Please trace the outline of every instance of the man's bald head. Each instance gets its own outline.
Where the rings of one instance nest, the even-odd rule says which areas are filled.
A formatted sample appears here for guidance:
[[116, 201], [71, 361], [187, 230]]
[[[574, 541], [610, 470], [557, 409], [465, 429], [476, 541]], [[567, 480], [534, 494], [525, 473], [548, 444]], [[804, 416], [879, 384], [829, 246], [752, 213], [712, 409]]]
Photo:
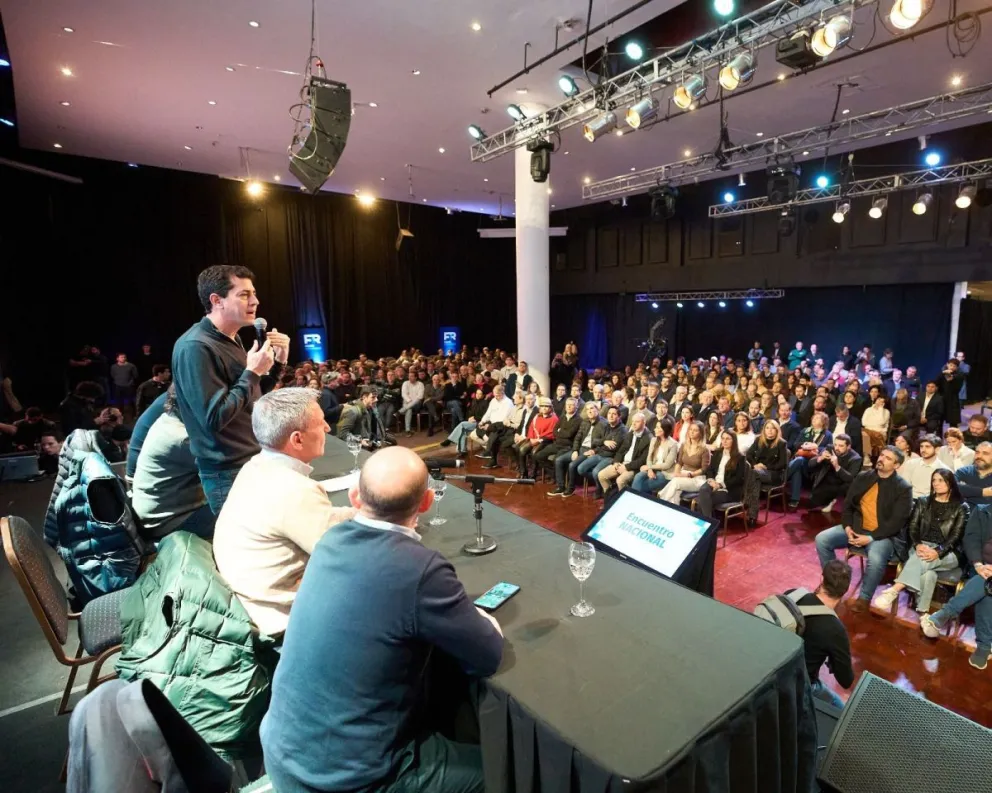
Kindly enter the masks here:
[[358, 486], [352, 490], [350, 495], [353, 506], [369, 517], [401, 525], [415, 524], [417, 515], [429, 509], [433, 500], [433, 491], [427, 489], [428, 471], [422, 459], [409, 449], [397, 446], [379, 450], [366, 461], [361, 472]]

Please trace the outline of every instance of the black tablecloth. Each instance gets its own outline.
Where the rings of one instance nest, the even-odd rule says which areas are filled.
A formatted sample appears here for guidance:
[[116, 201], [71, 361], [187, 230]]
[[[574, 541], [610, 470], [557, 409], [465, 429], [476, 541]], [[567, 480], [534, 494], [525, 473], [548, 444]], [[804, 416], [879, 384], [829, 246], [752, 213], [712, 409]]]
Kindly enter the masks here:
[[[424, 543], [450, 559], [472, 598], [502, 580], [520, 585], [523, 589], [496, 613], [506, 637], [505, 659], [498, 673], [478, 688], [478, 711], [488, 793], [597, 793], [608, 790], [649, 790], [664, 793], [807, 793], [813, 786], [816, 743], [815, 716], [799, 638], [757, 618], [603, 554], [585, 587], [586, 599], [596, 607], [595, 615], [581, 620], [568, 614], [579, 590], [567, 567], [569, 540], [491, 504], [485, 504], [484, 528], [501, 543], [496, 552], [479, 558], [463, 555], [460, 547], [474, 534], [471, 494], [450, 486], [440, 509], [449, 522], [438, 528], [423, 526]], [[325, 458], [315, 462], [316, 479], [348, 471], [352, 458], [341, 442], [329, 437]], [[344, 493], [332, 499], [343, 504]]]

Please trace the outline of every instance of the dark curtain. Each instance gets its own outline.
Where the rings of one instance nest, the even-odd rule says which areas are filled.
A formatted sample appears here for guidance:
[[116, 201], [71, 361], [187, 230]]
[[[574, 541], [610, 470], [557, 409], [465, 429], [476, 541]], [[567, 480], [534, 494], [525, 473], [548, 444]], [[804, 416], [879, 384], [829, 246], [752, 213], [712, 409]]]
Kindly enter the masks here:
[[967, 384], [967, 392], [970, 400], [981, 399], [992, 396], [992, 302], [970, 299], [961, 300], [958, 332], [957, 349], [964, 352], [970, 367]]
[[[878, 356], [886, 346], [894, 349], [896, 366], [916, 365], [924, 378], [938, 374], [947, 357], [953, 284], [940, 284], [788, 289], [782, 299], [757, 300], [751, 309], [742, 300], [728, 301], [726, 308], [720, 309], [715, 301], [707, 301], [703, 309], [687, 301], [682, 309], [667, 301], [654, 310], [649, 303], [637, 303], [632, 295], [595, 295], [559, 296], [552, 299], [552, 345], [557, 350], [573, 338], [580, 346], [582, 366], [607, 365], [615, 369], [641, 360], [645, 351], [637, 346], [640, 340], [647, 338], [652, 324], [663, 317], [666, 321], [660, 333], [668, 339], [669, 356], [697, 357], [726, 354], [743, 359], [754, 340], [760, 340], [767, 351], [778, 340], [786, 353], [797, 340], [817, 344], [824, 361], [831, 365], [844, 344], [856, 349], [869, 342]], [[586, 327], [595, 328], [591, 345], [598, 352], [601, 343], [609, 351], [605, 360], [592, 360], [581, 347]], [[592, 316], [606, 317], [602, 330]]]

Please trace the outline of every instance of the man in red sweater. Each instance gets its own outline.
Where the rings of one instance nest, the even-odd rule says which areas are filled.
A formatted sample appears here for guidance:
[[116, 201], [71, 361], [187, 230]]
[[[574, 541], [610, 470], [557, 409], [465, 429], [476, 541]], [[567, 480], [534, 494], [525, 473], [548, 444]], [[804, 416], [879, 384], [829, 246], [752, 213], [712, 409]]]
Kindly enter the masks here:
[[[519, 445], [517, 449], [520, 477], [528, 478], [528, 471], [529, 461], [535, 453], [545, 446], [553, 442], [555, 430], [559, 420], [553, 411], [552, 399], [542, 396], [539, 400], [539, 412], [527, 429], [526, 442]], [[537, 476], [536, 464], [535, 469], [530, 475]]]

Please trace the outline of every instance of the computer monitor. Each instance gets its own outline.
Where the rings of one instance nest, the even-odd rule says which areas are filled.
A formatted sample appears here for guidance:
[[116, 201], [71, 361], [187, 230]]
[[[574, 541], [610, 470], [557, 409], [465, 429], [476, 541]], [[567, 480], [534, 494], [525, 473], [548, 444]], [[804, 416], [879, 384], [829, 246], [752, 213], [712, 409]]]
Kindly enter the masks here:
[[660, 575], [681, 582], [681, 576], [692, 564], [693, 558], [710, 534], [717, 530], [717, 521], [651, 496], [644, 495], [628, 488], [623, 490], [584, 533], [583, 538], [605, 552]]

